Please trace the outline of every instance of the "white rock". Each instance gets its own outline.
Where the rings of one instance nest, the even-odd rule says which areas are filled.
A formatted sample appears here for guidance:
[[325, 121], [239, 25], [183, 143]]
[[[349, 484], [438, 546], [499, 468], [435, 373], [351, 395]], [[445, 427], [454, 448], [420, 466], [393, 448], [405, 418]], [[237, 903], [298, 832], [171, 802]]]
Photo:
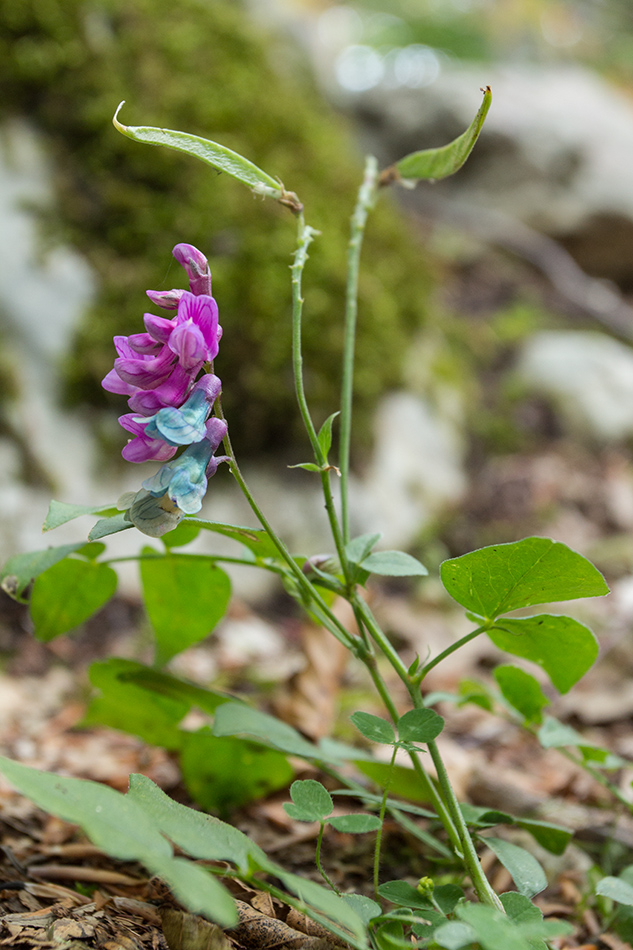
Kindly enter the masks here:
[[535, 335], [524, 346], [517, 365], [518, 376], [526, 386], [552, 400], [565, 423], [578, 434], [591, 436], [605, 443], [614, 442], [633, 436], [633, 349], [599, 332], [583, 331], [546, 331]]

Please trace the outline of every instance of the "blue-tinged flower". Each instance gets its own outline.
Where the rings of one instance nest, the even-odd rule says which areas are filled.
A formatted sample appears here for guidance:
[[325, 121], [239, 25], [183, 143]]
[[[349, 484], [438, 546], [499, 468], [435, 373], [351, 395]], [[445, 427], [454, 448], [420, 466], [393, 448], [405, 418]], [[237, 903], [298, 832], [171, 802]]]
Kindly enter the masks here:
[[226, 423], [214, 417], [206, 422], [206, 436], [202, 441], [191, 444], [182, 455], [162, 467], [157, 474], [142, 483], [143, 487], [154, 497], [167, 496], [176, 507], [187, 514], [193, 514], [200, 510], [207, 487], [208, 478], [215, 474], [219, 463], [228, 459], [224, 457], [214, 458], [214, 454], [226, 433]]
[[177, 508], [167, 496], [155, 497], [142, 488], [139, 492], [128, 492], [119, 499], [117, 506], [120, 510], [126, 510], [125, 518], [142, 532], [151, 537], [159, 537], [172, 530], [177, 526], [184, 516], [184, 512]]
[[148, 419], [138, 418], [135, 421], [144, 426], [145, 436], [150, 439], [161, 439], [172, 446], [185, 445], [201, 441], [207, 437], [206, 422], [210, 410], [221, 389], [221, 380], [213, 374], [207, 374], [196, 383], [190, 395], [181, 408], [170, 407], [162, 408]]

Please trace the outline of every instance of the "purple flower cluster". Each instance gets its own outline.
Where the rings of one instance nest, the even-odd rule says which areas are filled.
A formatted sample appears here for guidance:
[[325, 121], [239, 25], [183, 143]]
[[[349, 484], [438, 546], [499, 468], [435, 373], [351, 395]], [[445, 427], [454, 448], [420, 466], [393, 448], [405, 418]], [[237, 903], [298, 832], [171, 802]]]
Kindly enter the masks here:
[[193, 454], [198, 470], [204, 458], [204, 470], [195, 472], [196, 492], [184, 491], [184, 505], [179, 504], [180, 491], [170, 491], [171, 482], [182, 486], [184, 473], [191, 470], [192, 457], [189, 449], [144, 486], [155, 498], [167, 494], [175, 505], [187, 514], [200, 509], [208, 475], [213, 474], [220, 459], [212, 458], [226, 431], [226, 425], [218, 420], [208, 420], [213, 404], [221, 389], [221, 381], [210, 372], [198, 378], [199, 371], [217, 356], [222, 330], [218, 322], [218, 306], [211, 293], [211, 275], [207, 260], [199, 250], [189, 244], [178, 244], [172, 254], [185, 269], [189, 278], [190, 291], [178, 289], [166, 292], [146, 291], [152, 302], [167, 310], [177, 311], [172, 319], [148, 313], [144, 315], [145, 332], [113, 338], [117, 354], [113, 368], [102, 381], [103, 387], [110, 392], [127, 396], [130, 412], [121, 416], [118, 421], [132, 436], [122, 451], [123, 457], [132, 462], [157, 461], [166, 462], [173, 459], [180, 447], [201, 443]]

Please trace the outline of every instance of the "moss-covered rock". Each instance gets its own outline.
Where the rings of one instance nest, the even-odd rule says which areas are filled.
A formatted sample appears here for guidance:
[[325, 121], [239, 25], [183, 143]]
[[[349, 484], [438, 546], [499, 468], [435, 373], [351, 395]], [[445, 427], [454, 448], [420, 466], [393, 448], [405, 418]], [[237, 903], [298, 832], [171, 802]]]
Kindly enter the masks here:
[[[287, 441], [289, 420], [295, 418], [290, 361], [290, 263], [296, 229], [290, 212], [273, 202], [256, 199], [246, 188], [185, 156], [131, 142], [114, 131], [110, 119], [120, 99], [128, 100], [121, 118], [128, 123], [178, 128], [214, 139], [246, 155], [302, 197], [308, 222], [323, 232], [313, 246], [305, 278], [306, 318], [304, 333], [307, 389], [316, 417], [336, 409], [348, 222], [362, 170], [362, 160], [344, 127], [319, 98], [295, 57], [253, 27], [238, 0], [0, 0], [0, 113], [29, 116], [46, 135], [54, 162], [58, 203], [48, 223], [51, 240], [62, 239], [81, 249], [99, 277], [100, 292], [83, 324], [67, 366], [68, 398], [103, 406], [109, 398], [98, 385], [113, 361], [112, 334], [138, 332], [148, 303], [143, 290], [184, 286], [184, 275], [170, 257], [171, 247], [182, 240], [199, 246], [210, 258], [225, 336], [216, 369], [225, 381], [224, 407], [240, 446], [260, 451]], [[413, 331], [424, 321], [429, 279], [422, 251], [385, 197], [370, 227], [362, 274], [357, 383], [359, 420], [381, 392], [400, 381], [402, 358]]]

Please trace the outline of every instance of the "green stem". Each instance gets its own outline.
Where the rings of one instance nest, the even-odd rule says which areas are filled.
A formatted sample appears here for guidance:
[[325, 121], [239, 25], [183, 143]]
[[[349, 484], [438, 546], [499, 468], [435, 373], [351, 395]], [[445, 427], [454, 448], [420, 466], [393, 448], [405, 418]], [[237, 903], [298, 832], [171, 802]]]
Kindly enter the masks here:
[[345, 326], [341, 402], [339, 467], [341, 475], [341, 517], [343, 540], [346, 544], [350, 538], [348, 497], [349, 465], [351, 434], [355, 344], [358, 303], [358, 287], [360, 258], [365, 228], [369, 212], [375, 204], [378, 178], [378, 165], [376, 159], [369, 155], [366, 161], [364, 180], [359, 190], [356, 206], [352, 217], [350, 236], [348, 247], [348, 265], [346, 295]]
[[348, 584], [350, 580], [349, 565], [345, 555], [343, 538], [337, 515], [333, 497], [327, 460], [318, 441], [318, 435], [311, 417], [306, 397], [303, 376], [302, 333], [302, 320], [304, 299], [302, 293], [302, 276], [308, 256], [308, 248], [317, 232], [305, 223], [303, 213], [297, 215], [298, 222], [297, 245], [291, 270], [292, 278], [292, 355], [293, 371], [296, 395], [303, 422], [311, 444], [316, 462], [321, 469], [320, 474], [326, 510], [334, 542], [344, 575]]
[[379, 884], [380, 858], [384, 819], [386, 811], [386, 805], [398, 746], [394, 745], [393, 751], [389, 766], [389, 770], [383, 793], [379, 814], [380, 826], [377, 832], [374, 853], [373, 878], [375, 899], [379, 902], [380, 896], [378, 892]]
[[419, 685], [430, 671], [448, 656], [455, 652], [467, 643], [488, 629], [488, 626], [483, 625], [455, 642], [418, 670], [411, 679], [414, 684]]
[[324, 880], [335, 893], [340, 897], [340, 892], [326, 873], [323, 867], [320, 859], [322, 842], [325, 828], [325, 824], [322, 820], [320, 823], [320, 828], [317, 840], [315, 858], [316, 865], [319, 872]]

